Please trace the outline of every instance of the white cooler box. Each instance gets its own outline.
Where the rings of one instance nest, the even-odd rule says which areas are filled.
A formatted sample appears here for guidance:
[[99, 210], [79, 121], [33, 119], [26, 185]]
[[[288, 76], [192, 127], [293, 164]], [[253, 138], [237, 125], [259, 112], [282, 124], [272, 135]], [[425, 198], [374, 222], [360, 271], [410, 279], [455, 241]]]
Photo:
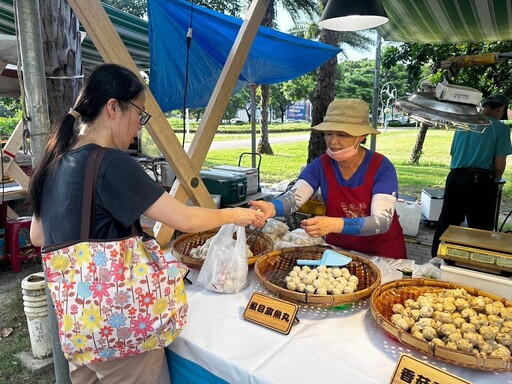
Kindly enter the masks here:
[[400, 224], [403, 230], [404, 235], [411, 236], [417, 236], [419, 230], [419, 226], [421, 218], [421, 207], [419, 203], [415, 201], [414, 202], [408, 201], [401, 199], [397, 199], [396, 204], [396, 210]]
[[441, 211], [443, 203], [444, 189], [439, 190], [439, 189], [426, 188], [422, 189], [421, 200], [421, 212], [425, 219], [429, 221], [438, 221]]
[[509, 300], [512, 300], [512, 279], [510, 278], [491, 274], [459, 267], [444, 264], [440, 266], [441, 272], [440, 280], [466, 285], [492, 293], [496, 294]]

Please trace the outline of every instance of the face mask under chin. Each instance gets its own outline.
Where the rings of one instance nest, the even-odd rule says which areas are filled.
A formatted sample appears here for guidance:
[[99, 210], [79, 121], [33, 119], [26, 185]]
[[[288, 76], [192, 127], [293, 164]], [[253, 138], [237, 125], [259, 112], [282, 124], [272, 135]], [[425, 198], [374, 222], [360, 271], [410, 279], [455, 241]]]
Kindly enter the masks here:
[[358, 142], [357, 139], [355, 144], [347, 148], [345, 148], [335, 152], [331, 151], [328, 147], [326, 151], [327, 155], [336, 161], [344, 161], [351, 158], [357, 154], [358, 152], [359, 144], [359, 140]]

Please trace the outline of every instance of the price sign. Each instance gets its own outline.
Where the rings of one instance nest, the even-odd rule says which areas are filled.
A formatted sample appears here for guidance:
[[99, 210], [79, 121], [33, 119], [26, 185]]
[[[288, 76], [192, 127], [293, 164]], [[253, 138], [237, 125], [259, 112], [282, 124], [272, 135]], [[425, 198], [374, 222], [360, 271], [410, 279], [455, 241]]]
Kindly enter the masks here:
[[471, 384], [470, 382], [435, 367], [411, 356], [402, 354], [389, 384], [414, 384], [418, 383], [433, 384], [443, 384], [447, 383], [454, 384]]
[[279, 299], [268, 296], [258, 293], [253, 293], [253, 294], [247, 305], [243, 315], [244, 319], [288, 335], [294, 322], [299, 322], [296, 317], [298, 309], [298, 305]]

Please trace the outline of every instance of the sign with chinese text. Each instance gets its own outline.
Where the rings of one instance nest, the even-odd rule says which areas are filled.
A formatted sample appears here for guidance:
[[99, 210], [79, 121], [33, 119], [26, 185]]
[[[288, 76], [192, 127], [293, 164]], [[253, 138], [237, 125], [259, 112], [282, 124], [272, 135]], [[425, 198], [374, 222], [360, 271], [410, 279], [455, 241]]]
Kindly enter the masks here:
[[244, 319], [285, 334], [289, 334], [292, 326], [296, 319], [298, 309], [298, 305], [279, 299], [268, 296], [258, 293], [254, 293], [248, 303], [243, 315]]
[[402, 354], [389, 384], [415, 384], [419, 383], [424, 384], [443, 384], [447, 383], [454, 384], [471, 384], [470, 382], [449, 373], [410, 356]]
[[286, 113], [286, 119], [293, 120], [306, 120], [307, 118], [307, 107], [305, 99], [300, 101], [296, 101], [296, 102], [287, 108]]

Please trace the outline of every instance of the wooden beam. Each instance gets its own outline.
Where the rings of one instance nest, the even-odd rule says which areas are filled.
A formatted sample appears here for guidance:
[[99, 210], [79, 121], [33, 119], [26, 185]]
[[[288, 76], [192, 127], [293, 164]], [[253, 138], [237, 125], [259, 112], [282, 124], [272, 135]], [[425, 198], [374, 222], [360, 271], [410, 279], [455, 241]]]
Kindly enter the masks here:
[[[188, 151], [196, 172], [198, 172], [207, 154], [212, 142], [218, 126], [229, 102], [230, 98], [257, 33], [269, 4], [270, 0], [254, 0], [244, 18], [244, 20], [211, 96], [207, 107], [200, 124]], [[155, 229], [155, 233], [160, 244], [167, 244], [171, 239], [174, 232], [173, 228], [158, 224]], [[176, 198], [181, 199], [185, 196], [185, 192], [181, 184], [172, 187]]]
[[23, 130], [23, 124], [21, 119], [11, 134], [6, 144], [3, 149], [3, 155], [2, 159], [3, 165], [3, 169], [4, 173], [7, 173], [23, 188], [24, 192], [28, 190], [29, 178], [27, 174], [14, 162], [16, 154], [22, 145], [23, 140], [22, 136]]
[[[146, 96], [146, 108], [152, 116], [151, 124], [145, 125], [156, 144], [172, 168], [186, 193], [185, 197], [181, 196], [177, 199], [184, 203], [189, 196], [196, 204], [207, 207], [215, 208], [213, 200], [198, 174], [198, 165], [193, 165], [190, 159], [182, 148], [180, 143], [151, 92], [147, 89]], [[140, 73], [100, 2], [96, 0], [67, 0], [105, 62], [120, 64], [130, 69], [142, 79]]]
[[[150, 91], [147, 92], [146, 109], [153, 115], [151, 124], [146, 126], [156, 144], [175, 173], [179, 183], [175, 189], [174, 197], [183, 203], [190, 197], [197, 205], [214, 208], [213, 200], [199, 177], [199, 173], [207, 153], [235, 86], [237, 80], [265, 13], [270, 0], [254, 0], [250, 7], [211, 97], [204, 116], [189, 150], [190, 159], [182, 148], [180, 143]], [[70, 5], [101, 55], [105, 62], [116, 63], [127, 67], [140, 76], [138, 69], [129, 54], [99, 1], [83, 0], [67, 0]], [[174, 229], [162, 225], [157, 234], [157, 240], [162, 244], [168, 243], [174, 233]]]

